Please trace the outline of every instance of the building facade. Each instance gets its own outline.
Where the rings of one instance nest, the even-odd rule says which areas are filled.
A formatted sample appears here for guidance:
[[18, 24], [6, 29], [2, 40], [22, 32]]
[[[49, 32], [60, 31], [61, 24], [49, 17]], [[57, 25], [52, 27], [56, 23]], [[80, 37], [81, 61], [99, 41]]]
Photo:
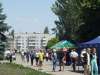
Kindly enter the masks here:
[[7, 34], [6, 36], [7, 36], [6, 49], [6, 50], [10, 49], [8, 50], [14, 50], [15, 46], [14, 42], [14, 38], [10, 35]]
[[26, 33], [28, 32], [24, 33], [15, 33], [14, 37], [15, 35], [14, 41], [15, 49], [19, 50], [20, 51], [24, 50], [25, 52], [28, 48], [28, 50], [31, 50], [35, 48], [42, 48], [46, 47], [48, 40], [49, 40], [54, 37], [52, 36], [54, 35], [40, 33], [34, 33], [36, 32], [32, 33]]

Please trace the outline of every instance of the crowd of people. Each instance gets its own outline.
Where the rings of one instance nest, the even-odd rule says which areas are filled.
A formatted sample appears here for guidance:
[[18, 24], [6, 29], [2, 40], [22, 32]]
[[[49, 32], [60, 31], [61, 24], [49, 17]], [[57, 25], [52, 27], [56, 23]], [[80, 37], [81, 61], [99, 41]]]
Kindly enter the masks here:
[[35, 50], [27, 51], [26, 52], [22, 51], [21, 53], [22, 61], [25, 61], [25, 56], [26, 58], [27, 63], [29, 63], [29, 58], [31, 62], [32, 67], [34, 63], [34, 59], [35, 61], [35, 65], [39, 67], [39, 69], [42, 69], [43, 63], [45, 58], [46, 61], [51, 61], [52, 63], [52, 71], [54, 71], [55, 73], [57, 65], [59, 66], [59, 71], [63, 71], [64, 70], [64, 66], [67, 65], [71, 64], [73, 68], [74, 73], [76, 71], [76, 67], [79, 62], [81, 62], [82, 66], [83, 64], [84, 71], [84, 75], [98, 75], [98, 68], [97, 61], [96, 48], [85, 48], [87, 49], [83, 49], [81, 52], [81, 54], [77, 53], [77, 50], [75, 49], [60, 49], [58, 50], [54, 49], [46, 51], [44, 50], [37, 50], [39, 51]]
[[35, 65], [41, 67], [38, 69], [42, 69], [40, 68], [42, 67], [45, 55], [45, 52], [43, 50], [35, 51], [37, 50], [33, 50], [29, 51], [25, 51], [27, 52], [21, 51], [21, 57], [23, 62], [25, 62], [25, 57], [28, 64], [30, 59], [31, 65], [32, 67], [34, 63], [34, 59], [35, 61]]
[[66, 65], [70, 65], [68, 64], [73, 63], [73, 70], [75, 71], [76, 70], [75, 67], [77, 59], [76, 61], [77, 57], [78, 59], [78, 54], [75, 49], [71, 50], [71, 51], [68, 49], [60, 49], [58, 50], [55, 49], [51, 50], [47, 50], [49, 51], [41, 50], [34, 50], [23, 52], [25, 51], [21, 51], [21, 55], [22, 61], [25, 61], [25, 57], [28, 64], [30, 58], [31, 64], [33, 67], [34, 61], [35, 59], [35, 65], [40, 67], [41, 68], [43, 64], [45, 58], [46, 61], [51, 61], [52, 63], [52, 71], [54, 71], [55, 73], [57, 65], [59, 65], [59, 71], [60, 71], [64, 70], [64, 66]]

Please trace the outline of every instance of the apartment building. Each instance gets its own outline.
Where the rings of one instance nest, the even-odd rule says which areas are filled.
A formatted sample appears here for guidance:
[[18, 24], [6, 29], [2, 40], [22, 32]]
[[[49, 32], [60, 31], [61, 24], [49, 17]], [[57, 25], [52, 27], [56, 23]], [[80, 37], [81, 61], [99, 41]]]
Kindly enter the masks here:
[[53, 35], [40, 33], [34, 33], [36, 32], [30, 33], [26, 32], [24, 33], [15, 33], [15, 40], [14, 38], [15, 49], [20, 50], [20, 51], [25, 50], [26, 52], [27, 48], [29, 50], [31, 50], [35, 48], [42, 48], [46, 47], [48, 40], [49, 40], [54, 37]]

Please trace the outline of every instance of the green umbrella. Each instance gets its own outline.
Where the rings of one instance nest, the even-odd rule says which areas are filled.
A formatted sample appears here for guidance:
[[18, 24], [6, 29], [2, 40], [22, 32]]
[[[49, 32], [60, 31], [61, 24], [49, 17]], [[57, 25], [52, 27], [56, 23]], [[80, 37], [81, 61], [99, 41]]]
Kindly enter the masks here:
[[69, 41], [66, 40], [64, 41], [59, 42], [50, 48], [55, 49], [68, 48], [75, 48], [76, 46], [72, 43]]

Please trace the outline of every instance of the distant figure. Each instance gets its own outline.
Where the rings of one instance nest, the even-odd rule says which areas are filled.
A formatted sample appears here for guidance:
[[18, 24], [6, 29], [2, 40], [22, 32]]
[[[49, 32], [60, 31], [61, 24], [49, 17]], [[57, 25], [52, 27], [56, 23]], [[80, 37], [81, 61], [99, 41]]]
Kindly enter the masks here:
[[63, 55], [62, 62], [63, 69], [64, 71], [64, 67], [66, 63], [67, 56], [66, 55], [67, 51], [63, 51], [64, 57]]
[[30, 52], [28, 50], [26, 53], [26, 58], [27, 64], [29, 62]]
[[55, 48], [52, 53], [52, 57], [53, 67], [53, 71], [55, 72], [57, 64], [57, 54]]
[[36, 54], [35, 58], [36, 62], [36, 66], [40, 65], [39, 64], [39, 51], [37, 51]]
[[81, 59], [84, 69], [84, 75], [90, 75], [90, 48], [86, 48], [88, 49], [83, 49], [81, 53]]
[[71, 59], [72, 63], [73, 70], [75, 73], [76, 69], [76, 65], [78, 58], [78, 53], [74, 50], [76, 49], [73, 49], [70, 54]]
[[11, 51], [9, 57], [10, 63], [12, 63], [12, 53]]
[[49, 57], [49, 53], [47, 51], [46, 53], [46, 61], [48, 61]]
[[42, 67], [44, 59], [44, 52], [41, 50], [40, 49], [39, 56], [39, 65], [40, 71], [42, 68]]
[[98, 75], [98, 70], [97, 59], [96, 52], [96, 48], [92, 48], [91, 55], [90, 54], [91, 58], [91, 75]]
[[63, 60], [64, 54], [61, 48], [58, 52], [57, 50], [57, 58], [59, 62], [59, 69], [60, 67], [59, 71], [63, 70], [61, 69], [63, 64]]
[[32, 51], [30, 53], [31, 65], [32, 67], [33, 65], [33, 61], [35, 57], [35, 53], [36, 52]]
[[25, 61], [25, 54], [24, 56], [25, 52], [23, 51], [22, 50], [21, 55], [22, 61]]

